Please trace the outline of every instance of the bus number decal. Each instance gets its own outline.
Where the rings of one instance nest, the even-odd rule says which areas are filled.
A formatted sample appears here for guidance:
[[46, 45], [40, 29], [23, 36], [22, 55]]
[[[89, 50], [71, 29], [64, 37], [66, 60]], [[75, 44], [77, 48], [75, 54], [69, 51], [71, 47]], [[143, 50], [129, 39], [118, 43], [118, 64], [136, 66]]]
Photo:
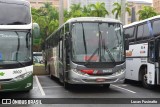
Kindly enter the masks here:
[[21, 70], [15, 70], [14, 69], [13, 74], [19, 74], [23, 71]]

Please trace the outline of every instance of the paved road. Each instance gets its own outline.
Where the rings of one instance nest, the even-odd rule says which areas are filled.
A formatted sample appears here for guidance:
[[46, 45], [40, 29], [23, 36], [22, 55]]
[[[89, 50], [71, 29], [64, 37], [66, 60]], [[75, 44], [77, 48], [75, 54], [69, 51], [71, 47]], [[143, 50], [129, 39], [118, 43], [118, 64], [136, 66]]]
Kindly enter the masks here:
[[[64, 89], [64, 87], [55, 79], [50, 79], [49, 76], [34, 76], [34, 86], [32, 90], [28, 93], [22, 92], [14, 92], [4, 93], [0, 93], [0, 98], [23, 98], [73, 98], [72, 100], [76, 98], [98, 98], [121, 98], [118, 100], [121, 100], [123, 98], [160, 98], [160, 87], [155, 88], [157, 89], [151, 90], [145, 89], [139, 85], [140, 84], [136, 82], [132, 82], [132, 86], [131, 84], [124, 84], [120, 83], [116, 84], [112, 84], [109, 89], [105, 89], [101, 86], [93, 86], [77, 85], [73, 87], [69, 90]], [[122, 106], [118, 104], [116, 105], [111, 104], [109, 107], [115, 107], [113, 106], [122, 107], [127, 107], [130, 106], [126, 104]], [[87, 104], [87, 107], [97, 106], [97, 107], [101, 106], [102, 107], [107, 107], [104, 105]], [[65, 107], [70, 107], [70, 104], [65, 104]], [[145, 106], [151, 107], [148, 105], [144, 105], [143, 103], [142, 107], [147, 107]], [[156, 107], [159, 105], [152, 105], [152, 107]], [[136, 105], [137, 107], [137, 104], [132, 104], [133, 107]], [[79, 105], [80, 107], [85, 105]], [[60, 101], [65, 101], [61, 99]], [[92, 99], [87, 99], [88, 101]], [[75, 106], [73, 103], [72, 106]], [[96, 100], [95, 102], [92, 103], [96, 103]], [[58, 106], [58, 103], [57, 105], [54, 106]], [[112, 101], [114, 104], [113, 100]]]

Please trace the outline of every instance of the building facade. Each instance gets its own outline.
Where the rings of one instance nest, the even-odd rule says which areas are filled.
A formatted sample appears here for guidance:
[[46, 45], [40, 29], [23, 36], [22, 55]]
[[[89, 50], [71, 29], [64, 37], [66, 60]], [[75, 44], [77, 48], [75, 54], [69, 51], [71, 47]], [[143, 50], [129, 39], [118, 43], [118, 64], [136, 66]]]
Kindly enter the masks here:
[[158, 14], [159, 12], [160, 14], [160, 0], [153, 0], [153, 6]]
[[91, 4], [95, 4], [97, 2], [104, 2], [106, 6], [107, 11], [110, 13], [108, 17], [114, 18], [116, 16], [112, 15], [112, 11], [114, 7], [113, 8], [113, 3], [116, 2], [120, 3], [121, 0], [68, 0], [68, 10], [69, 8], [72, 4], [76, 4], [80, 3], [81, 5], [82, 6]]
[[[139, 19], [138, 11], [142, 9], [144, 5], [145, 6], [152, 6], [152, 3], [143, 1], [133, 1], [135, 0], [131, 1], [129, 0], [128, 3], [129, 6], [131, 11], [131, 15], [130, 17], [128, 13], [126, 13], [127, 15], [126, 14], [127, 19], [126, 17], [127, 21], [126, 19], [126, 24], [128, 24], [132, 22], [132, 18], [135, 19], [134, 21], [138, 21]], [[134, 17], [135, 18], [133, 18], [133, 17]]]
[[[30, 1], [31, 6], [34, 8], [38, 8], [42, 7], [45, 2], [49, 2], [50, 3], [58, 9], [59, 7], [59, 0], [27, 0]], [[63, 0], [64, 4], [64, 8], [67, 9], [68, 5], [67, 7], [67, 0]]]

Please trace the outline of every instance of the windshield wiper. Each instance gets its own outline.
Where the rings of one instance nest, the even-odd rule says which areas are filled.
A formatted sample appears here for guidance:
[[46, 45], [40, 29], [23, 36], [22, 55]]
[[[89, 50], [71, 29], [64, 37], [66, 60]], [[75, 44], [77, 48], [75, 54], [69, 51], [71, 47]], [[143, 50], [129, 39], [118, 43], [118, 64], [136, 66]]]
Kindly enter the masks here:
[[16, 55], [16, 61], [18, 58], [18, 53], [20, 46], [20, 42], [19, 33], [18, 35], [17, 31], [14, 32], [17, 34], [18, 38], [18, 43]]
[[28, 37], [29, 35], [29, 38], [31, 34], [29, 30], [28, 33], [26, 35], [26, 48], [29, 48], [29, 46], [28, 43], [29, 45], [28, 40], [29, 40]]
[[105, 44], [104, 42], [103, 44], [103, 48], [108, 52], [109, 58], [113, 61], [111, 62], [115, 62], [115, 60], [113, 56], [108, 48]]
[[85, 36], [84, 28], [83, 23], [81, 23], [82, 25], [83, 35], [83, 39], [85, 51], [86, 56], [87, 54], [87, 49]]
[[[99, 34], [101, 38], [100, 38], [102, 43], [102, 46], [108, 53], [109, 54], [110, 58], [112, 60], [112, 62], [114, 62], [115, 63], [115, 60], [114, 57], [112, 55], [109, 49], [108, 49], [108, 47], [106, 46], [104, 41], [105, 41], [105, 39], [102, 40], [102, 34], [100, 30], [100, 28], [98, 23], [98, 28], [99, 28]], [[100, 62], [102, 57], [101, 57], [101, 53], [100, 53]], [[104, 54], [103, 57], [104, 57]], [[104, 41], [103, 40], [104, 40]], [[100, 50], [101, 51], [101, 50]]]
[[96, 53], [99, 49], [99, 47], [98, 47], [89, 58], [86, 62], [85, 65], [87, 65]]

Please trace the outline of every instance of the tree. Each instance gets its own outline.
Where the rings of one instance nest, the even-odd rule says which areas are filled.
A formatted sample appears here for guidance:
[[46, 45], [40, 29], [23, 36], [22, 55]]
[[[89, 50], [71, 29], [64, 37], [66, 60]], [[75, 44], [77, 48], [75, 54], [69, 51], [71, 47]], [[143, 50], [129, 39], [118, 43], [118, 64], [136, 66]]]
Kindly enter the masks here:
[[[112, 5], [115, 7], [112, 11], [112, 14], [115, 14], [115, 18], [118, 19], [121, 15], [121, 4], [120, 4], [117, 2], [116, 2]], [[131, 15], [131, 11], [128, 5], [128, 3], [126, 3], [126, 8], [125, 6], [126, 13], [127, 11], [129, 15]]]
[[109, 13], [106, 9], [105, 7], [105, 3], [96, 2], [98, 3], [94, 4], [90, 4], [91, 10], [91, 15], [97, 17], [106, 17], [104, 16], [109, 15]]
[[83, 16], [87, 16], [85, 17], [91, 16], [91, 7], [92, 6], [88, 5], [86, 6], [85, 6], [82, 8]]
[[139, 16], [139, 20], [143, 20], [154, 16], [158, 15], [153, 7], [149, 6], [143, 6], [143, 8], [142, 9], [138, 11]]
[[34, 49], [38, 49], [39, 51], [41, 44], [42, 43], [43, 43], [46, 38], [57, 29], [59, 25], [58, 20], [58, 12], [55, 7], [54, 7], [49, 3], [44, 3], [44, 5], [38, 9], [36, 9], [32, 8], [32, 18], [33, 22], [35, 22], [39, 24], [41, 30], [40, 31], [40, 38], [34, 39], [33, 41]]
[[69, 13], [71, 17], [81, 17], [83, 13], [82, 12], [82, 8], [80, 3], [78, 4], [72, 4], [70, 8], [70, 13]]

